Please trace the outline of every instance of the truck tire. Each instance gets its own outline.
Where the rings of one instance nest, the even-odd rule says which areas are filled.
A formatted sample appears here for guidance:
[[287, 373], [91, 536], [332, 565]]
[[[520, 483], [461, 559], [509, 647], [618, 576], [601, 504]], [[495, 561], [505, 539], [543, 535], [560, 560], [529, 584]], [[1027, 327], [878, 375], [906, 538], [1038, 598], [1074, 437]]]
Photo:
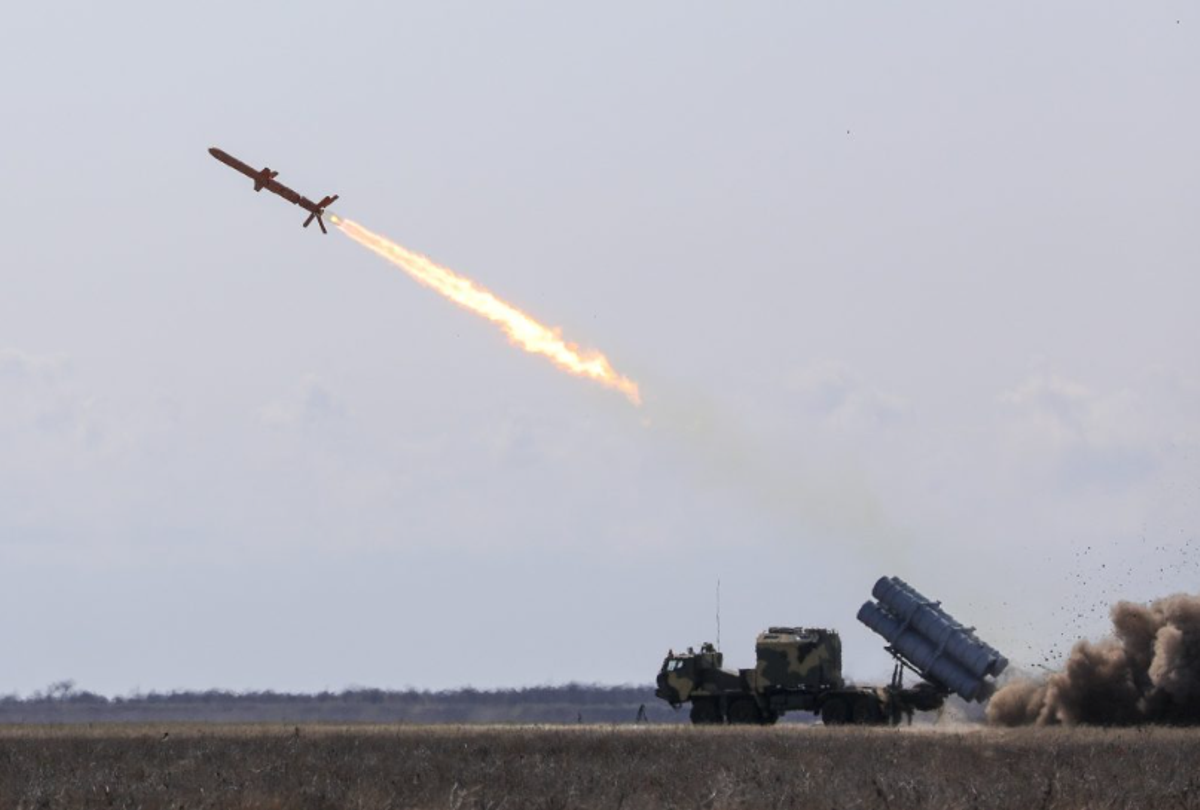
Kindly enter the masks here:
[[879, 725], [884, 723], [885, 715], [877, 699], [869, 695], [860, 695], [853, 702], [851, 709], [851, 721], [857, 725]]
[[820, 711], [821, 717], [823, 724], [828, 726], [841, 725], [845, 724], [849, 719], [849, 708], [845, 700], [836, 696], [825, 701], [822, 705]]
[[742, 697], [730, 702], [727, 712], [729, 724], [756, 724], [762, 722], [762, 717], [758, 707], [754, 700], [748, 697]]
[[695, 725], [703, 725], [716, 724], [721, 722], [721, 717], [720, 712], [715, 700], [708, 698], [698, 698], [692, 700], [692, 706], [690, 712], [690, 716], [691, 722]]

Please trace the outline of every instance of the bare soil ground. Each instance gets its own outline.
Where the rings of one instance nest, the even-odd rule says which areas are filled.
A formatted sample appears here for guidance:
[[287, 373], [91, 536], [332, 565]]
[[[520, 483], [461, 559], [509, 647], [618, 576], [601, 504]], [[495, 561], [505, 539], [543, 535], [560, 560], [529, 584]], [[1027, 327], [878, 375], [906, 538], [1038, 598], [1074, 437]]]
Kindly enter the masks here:
[[0, 806], [16, 808], [551, 808], [1073, 808], [1200, 808], [1200, 731], [1176, 729], [859, 729], [788, 726], [772, 728], [445, 726], [107, 725], [0, 728]]

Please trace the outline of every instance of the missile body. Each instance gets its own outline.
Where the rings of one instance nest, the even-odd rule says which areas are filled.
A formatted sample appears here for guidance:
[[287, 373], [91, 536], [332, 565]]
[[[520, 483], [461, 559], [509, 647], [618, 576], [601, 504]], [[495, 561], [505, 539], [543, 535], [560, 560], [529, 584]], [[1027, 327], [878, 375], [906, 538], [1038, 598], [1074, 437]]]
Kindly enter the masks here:
[[323, 233], [327, 233], [323, 220], [323, 213], [328, 206], [338, 199], [338, 195], [326, 196], [319, 202], [314, 202], [274, 179], [279, 173], [267, 167], [257, 170], [220, 149], [213, 146], [208, 152], [219, 161], [252, 179], [255, 191], [260, 191], [264, 188], [309, 212], [309, 216], [305, 221], [303, 227], [307, 227], [315, 219]]

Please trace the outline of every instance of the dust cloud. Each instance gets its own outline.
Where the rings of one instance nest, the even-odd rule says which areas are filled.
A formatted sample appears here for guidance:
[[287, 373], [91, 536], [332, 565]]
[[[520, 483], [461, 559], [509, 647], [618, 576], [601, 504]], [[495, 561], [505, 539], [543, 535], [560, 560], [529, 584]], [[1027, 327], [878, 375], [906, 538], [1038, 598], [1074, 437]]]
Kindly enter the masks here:
[[1144, 723], [1200, 724], [1200, 596], [1178, 594], [1146, 605], [1121, 601], [1112, 607], [1113, 636], [1100, 642], [1077, 641], [1063, 670], [1038, 681], [1022, 680], [1005, 685], [992, 697], [987, 710], [988, 721], [1000, 725], [1131, 725]]

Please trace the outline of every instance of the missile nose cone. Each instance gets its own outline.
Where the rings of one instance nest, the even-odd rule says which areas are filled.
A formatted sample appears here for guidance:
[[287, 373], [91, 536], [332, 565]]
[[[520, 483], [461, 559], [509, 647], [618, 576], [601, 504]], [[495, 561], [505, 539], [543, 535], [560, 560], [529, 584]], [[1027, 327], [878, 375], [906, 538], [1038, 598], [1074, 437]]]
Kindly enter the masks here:
[[208, 150], [209, 154], [213, 156], [213, 157], [217, 157], [220, 150], [215, 147], [210, 147]]

